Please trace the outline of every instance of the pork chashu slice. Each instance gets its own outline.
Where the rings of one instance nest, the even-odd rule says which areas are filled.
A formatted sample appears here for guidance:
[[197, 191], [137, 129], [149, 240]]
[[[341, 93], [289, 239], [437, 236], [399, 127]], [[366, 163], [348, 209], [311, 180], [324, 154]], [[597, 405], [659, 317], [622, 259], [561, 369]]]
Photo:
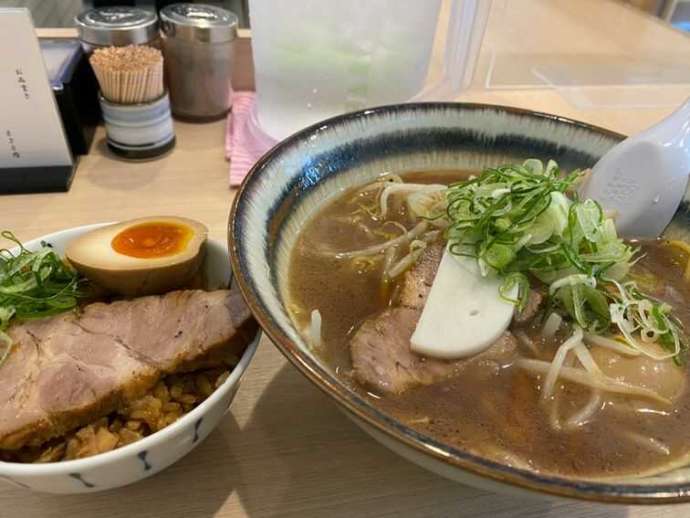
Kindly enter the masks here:
[[256, 331], [256, 325], [239, 293], [223, 290], [210, 292], [189, 290], [111, 303], [97, 303], [86, 306], [81, 313], [67, 313], [55, 317], [26, 322], [10, 328], [9, 334], [14, 341], [13, 349], [7, 361], [0, 369], [0, 448], [16, 449], [26, 445], [37, 445], [111, 412], [128, 401], [139, 397], [155, 385], [162, 375], [204, 366], [219, 365], [223, 356], [239, 355]]
[[400, 393], [415, 386], [432, 384], [460, 374], [468, 368], [489, 367], [495, 370], [513, 361], [517, 347], [517, 341], [509, 331], [504, 332], [493, 345], [483, 352], [469, 358], [452, 361], [425, 357], [414, 353], [409, 345], [421, 311], [408, 308], [392, 308], [384, 311], [376, 317], [366, 320], [354, 335], [350, 343], [350, 349], [354, 376], [359, 382], [380, 392], [391, 393]]
[[400, 393], [415, 386], [432, 384], [462, 373], [465, 369], [487, 364], [495, 369], [514, 360], [517, 344], [513, 335], [507, 331], [487, 350], [470, 358], [453, 361], [442, 360], [420, 356], [411, 350], [410, 340], [425, 304], [443, 254], [444, 246], [436, 242], [425, 250], [417, 264], [408, 270], [403, 277], [398, 300], [399, 307], [388, 309], [364, 322], [350, 340], [350, 350], [354, 376], [359, 382], [378, 391], [390, 393]]

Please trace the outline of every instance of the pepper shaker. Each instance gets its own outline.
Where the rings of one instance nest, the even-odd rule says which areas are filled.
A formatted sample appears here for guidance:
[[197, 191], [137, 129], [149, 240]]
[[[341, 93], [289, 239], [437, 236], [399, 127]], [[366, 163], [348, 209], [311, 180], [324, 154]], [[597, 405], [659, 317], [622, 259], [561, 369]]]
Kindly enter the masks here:
[[163, 8], [160, 12], [163, 40], [163, 48], [166, 65], [166, 78], [171, 100], [172, 113], [178, 118], [196, 121], [209, 121], [224, 117], [231, 107], [232, 101], [231, 75], [235, 41], [237, 34], [238, 18], [234, 13], [218, 7], [204, 4], [178, 3]]

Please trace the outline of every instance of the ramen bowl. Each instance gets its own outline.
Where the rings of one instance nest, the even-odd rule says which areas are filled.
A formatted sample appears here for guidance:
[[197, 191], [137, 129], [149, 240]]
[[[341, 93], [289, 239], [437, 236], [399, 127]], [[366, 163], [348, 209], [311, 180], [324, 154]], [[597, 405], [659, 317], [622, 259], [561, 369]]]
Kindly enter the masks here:
[[[385, 171], [477, 170], [531, 157], [556, 160], [564, 169], [591, 167], [609, 149], [624, 138], [621, 134], [557, 116], [495, 105], [439, 103], [386, 106], [335, 117], [301, 131], [278, 144], [257, 163], [244, 182], [234, 203], [229, 230], [231, 260], [241, 290], [260, 325], [279, 349], [309, 380], [335, 400], [350, 418], [380, 443], [420, 466], [451, 479], [486, 490], [506, 492], [514, 494], [568, 497], [596, 501], [627, 503], [656, 503], [690, 501], [690, 469], [680, 469], [648, 478], [609, 478], [605, 482], [551, 475], [507, 465], [451, 446], [418, 432], [386, 414], [336, 376], [329, 366], [313, 353], [292, 322], [284, 303], [289, 257], [299, 232], [322, 205], [348, 188], [372, 180]], [[686, 237], [686, 201], [665, 233], [676, 238]]]

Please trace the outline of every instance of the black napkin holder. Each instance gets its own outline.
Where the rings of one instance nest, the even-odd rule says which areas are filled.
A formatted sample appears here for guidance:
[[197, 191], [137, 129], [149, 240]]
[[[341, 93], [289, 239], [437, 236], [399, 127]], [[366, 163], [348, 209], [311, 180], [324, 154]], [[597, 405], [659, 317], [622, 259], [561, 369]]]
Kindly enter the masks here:
[[100, 120], [101, 114], [98, 99], [98, 84], [95, 76], [79, 41], [75, 39], [39, 39], [40, 44], [48, 72], [50, 84], [54, 94], [70, 149], [74, 157], [87, 154], [93, 141], [95, 132]]

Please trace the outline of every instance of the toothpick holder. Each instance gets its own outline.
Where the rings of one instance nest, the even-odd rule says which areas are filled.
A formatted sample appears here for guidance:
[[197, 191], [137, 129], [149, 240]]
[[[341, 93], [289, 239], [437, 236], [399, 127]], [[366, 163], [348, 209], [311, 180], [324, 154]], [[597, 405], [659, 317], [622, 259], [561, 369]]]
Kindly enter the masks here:
[[156, 157], [173, 148], [175, 144], [175, 137], [169, 99], [167, 92], [159, 98], [149, 103], [127, 104], [112, 103], [99, 94], [99, 99], [104, 119], [107, 137], [107, 145], [113, 152], [123, 157], [133, 159], [143, 159]]

